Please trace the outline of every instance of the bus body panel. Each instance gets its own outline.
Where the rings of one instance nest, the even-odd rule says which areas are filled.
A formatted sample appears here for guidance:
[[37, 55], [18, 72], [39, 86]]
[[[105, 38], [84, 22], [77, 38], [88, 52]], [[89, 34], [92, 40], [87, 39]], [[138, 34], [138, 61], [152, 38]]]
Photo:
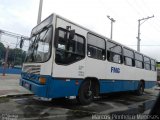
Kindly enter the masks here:
[[[45, 85], [41, 85], [36, 83], [35, 82], [24, 79], [20, 79], [20, 85], [24, 87], [32, 92], [36, 95], [40, 97], [51, 98], [67, 97], [72, 96], [77, 96], [79, 90], [81, 83], [82, 85], [83, 79], [69, 79], [59, 78], [55, 78], [48, 76], [47, 77], [47, 82]], [[103, 80], [99, 80], [100, 84], [100, 94], [107, 93], [125, 91], [130, 91], [137, 90], [137, 89], [139, 82], [140, 81], [134, 80], [107, 80], [101, 79]], [[156, 85], [156, 82], [154, 81], [145, 81], [145, 88], [150, 88]], [[26, 85], [27, 83], [27, 87]]]
[[[154, 71], [150, 71], [134, 67], [123, 65], [125, 64], [119, 64], [107, 61], [108, 60], [102, 61], [104, 60], [99, 60], [91, 58], [87, 58], [86, 61], [86, 76], [89, 76], [94, 77], [99, 79], [103, 79], [120, 80], [136, 80], [138, 81], [142, 80], [149, 81], [156, 81], [157, 73]], [[115, 72], [111, 69], [113, 68], [118, 68], [119, 70], [119, 72]]]
[[[85, 78], [85, 58], [81, 60], [74, 63], [69, 64], [65, 65], [59, 65], [53, 61], [54, 65], [53, 63], [53, 75], [52, 77], [68, 78], [83, 78], [81, 79]], [[64, 28], [65, 30], [66, 26], [71, 26], [71, 29], [75, 29], [76, 33], [81, 35], [85, 37], [86, 37], [87, 31], [77, 26], [58, 17], [57, 16], [56, 23], [56, 28]], [[85, 43], [86, 45], [86, 42]]]
[[72, 96], [77, 96], [78, 94], [78, 92], [81, 82], [84, 80], [80, 79], [76, 80], [78, 79], [72, 79], [56, 78], [52, 78], [50, 81], [49, 90], [48, 97], [51, 98], [67, 97]]
[[[137, 80], [100, 80], [100, 87], [101, 85], [100, 89], [100, 93], [108, 93], [113, 92], [128, 91], [132, 91], [137, 90], [139, 83], [139, 81]], [[150, 88], [156, 85], [156, 82], [152, 80], [150, 81], [145, 81], [145, 86], [146, 90], [148, 88]]]
[[66, 97], [73, 96], [77, 96], [78, 94], [78, 90], [83, 80], [81, 79], [70, 79], [58, 78], [54, 78], [50, 76], [44, 76], [47, 80], [46, 84], [42, 85], [37, 83], [36, 80], [38, 80], [39, 76], [36, 76], [38, 77], [34, 77], [36, 78], [32, 80], [29, 80], [21, 78], [20, 81], [20, 85], [32, 92], [36, 95], [40, 97], [53, 98]]
[[47, 90], [48, 86], [46, 83], [46, 85], [42, 85], [35, 83], [32, 81], [24, 79], [21, 78], [20, 81], [20, 85], [27, 89], [36, 95], [40, 97], [44, 97], [48, 98], [47, 94]]
[[[41, 97], [52, 98], [64, 97], [69, 96], [77, 96], [79, 91], [80, 86], [85, 79], [90, 77], [93, 78], [97, 78], [99, 82], [100, 86], [100, 93], [106, 93], [123, 91], [136, 90], [138, 87], [140, 79], [145, 81], [145, 88], [149, 88], [153, 87], [156, 83], [157, 72], [155, 71], [147, 70], [116, 63], [110, 62], [106, 59], [107, 60], [100, 60], [91, 58], [87, 56], [87, 36], [88, 32], [91, 33], [95, 34], [94, 32], [90, 31], [87, 29], [73, 23], [59, 16], [55, 15], [54, 16], [52, 24], [53, 28], [52, 47], [52, 53], [50, 58], [47, 62], [41, 63], [24, 63], [23, 66], [22, 72], [22, 76], [20, 80], [20, 85], [26, 88], [31, 91], [35, 94]], [[62, 65], [55, 63], [55, 48], [54, 44], [55, 34], [55, 29], [60, 27], [65, 29], [66, 27], [67, 26], [71, 26], [71, 29], [75, 29], [76, 33], [77, 33], [85, 37], [85, 58], [74, 63], [73, 63], [66, 65]], [[39, 77], [42, 77], [40, 76], [46, 77], [47, 81], [45, 85], [42, 85], [38, 83]], [[34, 80], [31, 80], [32, 76], [36, 76]], [[102, 36], [106, 41], [107, 43], [108, 39]], [[30, 87], [24, 86], [28, 84], [28, 85]]]

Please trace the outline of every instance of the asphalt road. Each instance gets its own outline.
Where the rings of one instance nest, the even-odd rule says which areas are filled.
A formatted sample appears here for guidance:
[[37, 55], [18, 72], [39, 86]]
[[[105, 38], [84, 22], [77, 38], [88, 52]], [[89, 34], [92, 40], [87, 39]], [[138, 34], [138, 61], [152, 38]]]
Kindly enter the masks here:
[[[127, 114], [131, 115], [138, 114], [148, 114], [154, 103], [156, 99], [159, 92], [159, 90], [152, 89], [150, 90], [145, 90], [145, 91], [144, 95], [140, 96], [136, 96], [134, 93], [130, 92], [125, 92], [108, 94], [104, 95], [97, 99], [91, 104], [86, 106], [79, 105], [74, 99], [66, 99], [49, 101], [45, 101], [38, 98], [34, 96], [8, 97], [0, 98], [0, 117], [2, 120], [8, 118], [12, 118], [12, 120], [22, 119], [29, 120], [36, 120], [34, 119], [43, 120], [41, 119], [50, 120], [80, 120], [84, 120], [99, 119], [94, 117], [96, 116], [94, 115], [105, 115], [106, 120], [108, 116], [115, 115], [120, 115]], [[9, 120], [11, 119], [6, 119]]]

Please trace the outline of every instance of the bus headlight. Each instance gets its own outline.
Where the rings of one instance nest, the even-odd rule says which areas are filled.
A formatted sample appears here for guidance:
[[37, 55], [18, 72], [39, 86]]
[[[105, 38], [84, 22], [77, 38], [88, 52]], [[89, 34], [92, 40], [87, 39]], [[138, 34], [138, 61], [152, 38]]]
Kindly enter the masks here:
[[46, 78], [45, 77], [41, 77], [40, 76], [39, 81], [41, 84], [45, 84], [46, 82]]

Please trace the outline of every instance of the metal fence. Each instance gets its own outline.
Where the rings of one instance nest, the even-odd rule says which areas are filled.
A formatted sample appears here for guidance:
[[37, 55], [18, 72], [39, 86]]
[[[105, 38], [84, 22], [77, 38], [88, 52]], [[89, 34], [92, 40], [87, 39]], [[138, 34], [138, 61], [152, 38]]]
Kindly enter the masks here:
[[20, 42], [23, 37], [23, 39], [25, 38], [29, 38], [22, 35], [14, 33], [8, 31], [0, 30], [0, 74], [2, 73], [15, 74], [19, 74], [21, 70], [21, 67], [24, 61], [26, 56], [26, 52], [28, 49], [29, 45], [29, 41], [24, 41], [24, 45], [22, 49], [18, 46], [20, 46]]

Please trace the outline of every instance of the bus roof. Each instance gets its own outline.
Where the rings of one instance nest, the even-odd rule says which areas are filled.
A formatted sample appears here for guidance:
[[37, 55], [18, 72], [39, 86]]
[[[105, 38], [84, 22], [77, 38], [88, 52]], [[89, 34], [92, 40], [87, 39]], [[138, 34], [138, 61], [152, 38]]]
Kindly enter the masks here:
[[[55, 13], [52, 13], [51, 15], [42, 21], [42, 22], [49, 18], [49, 17], [53, 17], [54, 16], [62, 19], [66, 21], [79, 27], [85, 30], [98, 36], [103, 38], [107, 41], [110, 41], [122, 46], [123, 47], [127, 48], [134, 51], [135, 52], [139, 53], [143, 55], [152, 59], [154, 59], [140, 52], [138, 52], [138, 51], [131, 48], [127, 46], [113, 40], [112, 40], [105, 36], [95, 32], [95, 31], [89, 29], [80, 25], [73, 22], [68, 19], [65, 18]], [[36, 28], [35, 26], [32, 30], [35, 28]], [[39, 25], [38, 23], [37, 27]], [[154, 60], [156, 60], [155, 58]]]

